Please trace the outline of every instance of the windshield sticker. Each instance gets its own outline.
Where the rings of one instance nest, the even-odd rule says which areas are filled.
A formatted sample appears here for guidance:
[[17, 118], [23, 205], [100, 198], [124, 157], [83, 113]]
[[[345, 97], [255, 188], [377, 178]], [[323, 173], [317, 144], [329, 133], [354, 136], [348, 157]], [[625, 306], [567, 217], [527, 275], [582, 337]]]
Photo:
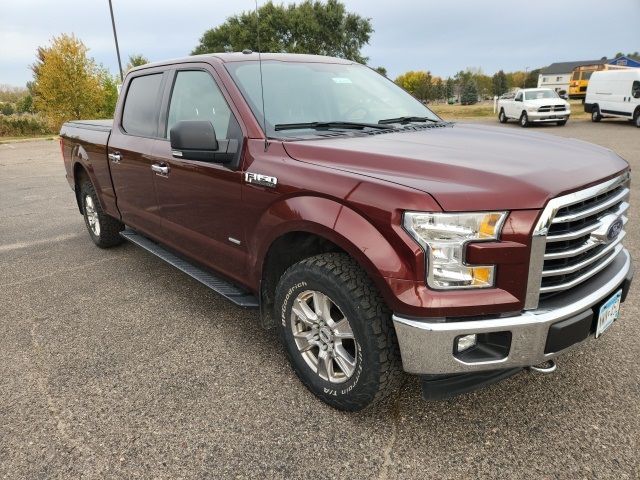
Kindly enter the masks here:
[[333, 77], [332, 79], [334, 83], [343, 84], [351, 84], [352, 82], [349, 78], [341, 77]]

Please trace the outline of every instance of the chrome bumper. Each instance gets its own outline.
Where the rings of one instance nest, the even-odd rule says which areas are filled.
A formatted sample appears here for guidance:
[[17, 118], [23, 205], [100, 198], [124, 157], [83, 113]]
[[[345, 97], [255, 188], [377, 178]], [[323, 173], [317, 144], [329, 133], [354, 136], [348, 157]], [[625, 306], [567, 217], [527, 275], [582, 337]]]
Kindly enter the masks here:
[[[570, 348], [551, 353], [545, 353], [545, 349], [549, 327], [554, 323], [574, 317], [596, 306], [619, 288], [626, 282], [630, 282], [633, 275], [632, 261], [625, 248], [618, 255], [612, 264], [588, 281], [570, 291], [541, 303], [536, 310], [526, 311], [518, 315], [493, 319], [447, 322], [430, 319], [419, 320], [403, 318], [394, 314], [393, 319], [401, 352], [404, 371], [415, 374], [451, 374], [522, 367], [538, 364], [557, 356]], [[461, 335], [506, 331], [511, 333], [511, 342], [506, 356], [501, 359], [466, 362], [454, 356], [454, 340]]]

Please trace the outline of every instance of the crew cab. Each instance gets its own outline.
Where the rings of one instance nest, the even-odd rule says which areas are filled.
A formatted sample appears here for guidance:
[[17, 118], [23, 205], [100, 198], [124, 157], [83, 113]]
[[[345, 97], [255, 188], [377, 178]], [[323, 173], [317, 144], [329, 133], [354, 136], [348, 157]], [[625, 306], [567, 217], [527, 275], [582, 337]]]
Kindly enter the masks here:
[[554, 90], [546, 88], [530, 88], [518, 90], [513, 97], [503, 97], [498, 100], [497, 111], [498, 109], [498, 118], [501, 123], [505, 123], [510, 119], [514, 119], [518, 121], [522, 127], [526, 127], [534, 123], [555, 123], [560, 126], [565, 125], [570, 117], [570, 104], [559, 96]]
[[554, 370], [554, 358], [584, 341], [601, 335], [615, 322], [633, 277], [632, 261], [622, 242], [627, 221], [630, 174], [627, 162], [610, 150], [578, 141], [528, 132], [523, 134], [489, 126], [446, 122], [392, 82], [367, 67], [342, 59], [318, 56], [243, 52], [195, 56], [137, 67], [126, 75], [113, 121], [70, 121], [59, 132], [66, 174], [91, 238], [99, 248], [114, 247], [126, 239], [164, 260], [244, 308], [259, 308], [263, 327], [276, 329], [295, 373], [309, 390], [335, 408], [356, 411], [390, 396], [402, 381], [403, 371], [421, 376], [424, 398], [437, 399], [475, 389], [530, 367], [542, 371]]

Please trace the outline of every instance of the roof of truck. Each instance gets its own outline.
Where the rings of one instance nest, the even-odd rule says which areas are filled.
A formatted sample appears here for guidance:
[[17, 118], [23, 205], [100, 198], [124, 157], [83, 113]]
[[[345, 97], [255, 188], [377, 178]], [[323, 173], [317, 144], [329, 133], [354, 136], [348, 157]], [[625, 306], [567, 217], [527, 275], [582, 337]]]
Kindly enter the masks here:
[[159, 62], [149, 63], [133, 69], [136, 70], [158, 66], [174, 64], [206, 61], [210, 59], [216, 59], [226, 63], [230, 62], [253, 61], [257, 61], [260, 59], [263, 61], [272, 61], [295, 62], [318, 63], [350, 64], [355, 63], [350, 60], [334, 57], [318, 55], [283, 53], [260, 53], [249, 51], [237, 52], [215, 53], [196, 55], [168, 60]]

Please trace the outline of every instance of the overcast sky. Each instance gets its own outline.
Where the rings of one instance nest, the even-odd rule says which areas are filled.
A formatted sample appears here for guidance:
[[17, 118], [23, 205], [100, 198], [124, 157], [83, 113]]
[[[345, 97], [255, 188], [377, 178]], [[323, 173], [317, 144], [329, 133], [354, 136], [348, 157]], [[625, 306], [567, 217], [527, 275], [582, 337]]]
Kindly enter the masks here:
[[[438, 76], [447, 76], [467, 67], [481, 67], [485, 73], [492, 74], [499, 69], [510, 70], [541, 67], [557, 61], [586, 60], [614, 55], [618, 51], [640, 51], [640, 0], [537, 0], [533, 1], [517, 0], [343, 0], [349, 10], [371, 19], [375, 31], [364, 51], [372, 66], [385, 66], [392, 78], [407, 70], [425, 69]], [[0, 84], [24, 85], [32, 76], [27, 66], [33, 62], [36, 48], [47, 43], [52, 36], [62, 33], [75, 33], [89, 48], [92, 56], [116, 74], [117, 66], [107, 0], [3, 0], [0, 27]], [[253, 8], [253, 0], [113, 0], [123, 64], [131, 53], [142, 53], [153, 61], [187, 55], [195, 46], [204, 31], [221, 23], [230, 15]]]

